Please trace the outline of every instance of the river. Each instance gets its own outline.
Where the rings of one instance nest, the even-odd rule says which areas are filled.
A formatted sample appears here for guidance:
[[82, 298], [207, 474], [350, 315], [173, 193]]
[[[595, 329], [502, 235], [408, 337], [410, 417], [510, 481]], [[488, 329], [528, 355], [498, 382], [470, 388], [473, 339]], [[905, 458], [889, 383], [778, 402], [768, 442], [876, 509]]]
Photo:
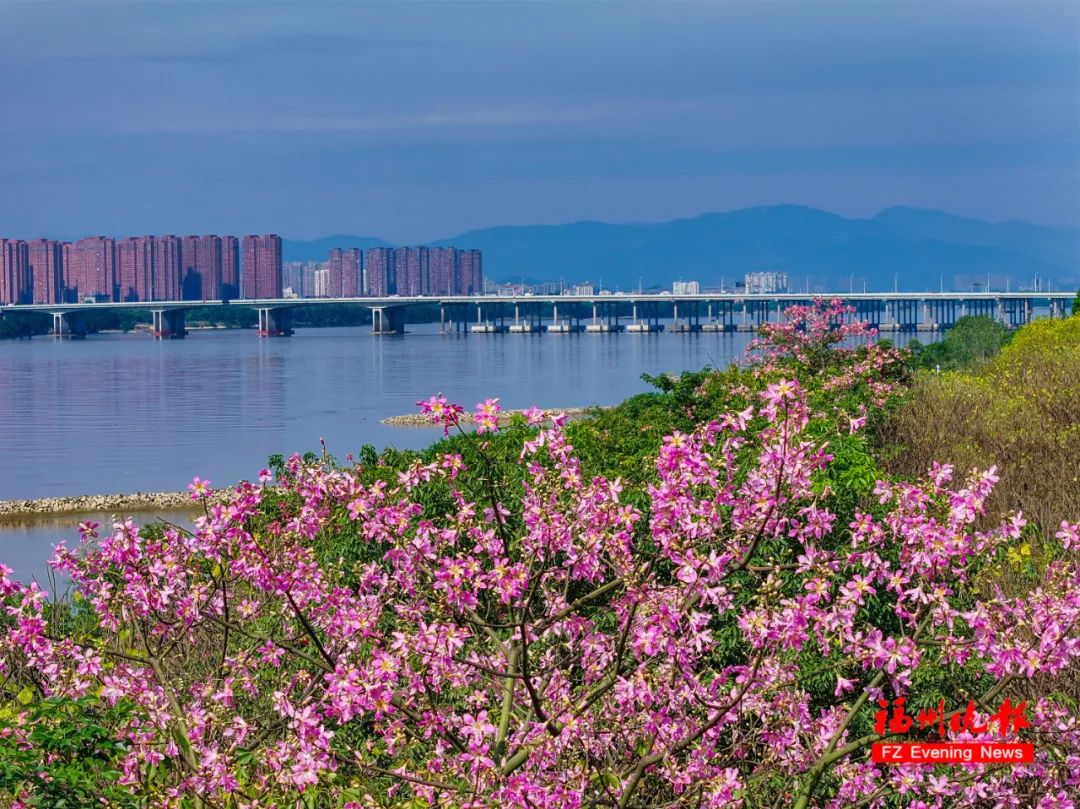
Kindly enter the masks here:
[[[505, 408], [610, 405], [649, 388], [639, 376], [727, 365], [743, 355], [750, 334], [701, 334], [439, 335], [437, 324], [414, 326], [402, 337], [373, 337], [363, 328], [299, 330], [290, 338], [260, 338], [248, 330], [194, 331], [184, 340], [156, 341], [143, 334], [93, 335], [82, 341], [58, 341], [51, 338], [0, 342], [0, 499], [183, 489], [196, 474], [220, 486], [255, 476], [271, 454], [318, 450], [320, 438], [340, 458], [366, 444], [418, 449], [439, 436], [438, 429], [388, 427], [380, 419], [415, 411], [415, 401], [440, 392], [469, 409], [488, 396], [499, 397]], [[0, 527], [0, 560], [26, 572], [57, 539], [76, 539], [71, 521]]]

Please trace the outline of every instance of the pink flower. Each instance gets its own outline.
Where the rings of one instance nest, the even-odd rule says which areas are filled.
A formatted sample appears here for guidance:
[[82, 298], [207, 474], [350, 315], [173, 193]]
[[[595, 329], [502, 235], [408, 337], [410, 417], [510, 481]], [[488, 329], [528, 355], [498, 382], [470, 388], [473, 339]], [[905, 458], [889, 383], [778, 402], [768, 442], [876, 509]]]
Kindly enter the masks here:
[[499, 404], [499, 399], [495, 398], [490, 398], [478, 404], [475, 415], [478, 433], [492, 432], [493, 433], [498, 431], [498, 421], [501, 408]]
[[1070, 524], [1067, 520], [1062, 520], [1059, 531], [1054, 536], [1061, 541], [1065, 550], [1070, 550], [1074, 547], [1080, 547], [1080, 522]]
[[417, 405], [421, 408], [421, 412], [429, 416], [434, 424], [442, 425], [444, 429], [444, 435], [448, 435], [451, 427], [458, 424], [463, 409], [460, 405], [449, 403], [441, 393], [426, 400], [417, 401]]
[[199, 477], [195, 477], [192, 483], [188, 484], [188, 488], [191, 493], [191, 499], [195, 501], [208, 498], [211, 493], [210, 484], [210, 480], [204, 480]]

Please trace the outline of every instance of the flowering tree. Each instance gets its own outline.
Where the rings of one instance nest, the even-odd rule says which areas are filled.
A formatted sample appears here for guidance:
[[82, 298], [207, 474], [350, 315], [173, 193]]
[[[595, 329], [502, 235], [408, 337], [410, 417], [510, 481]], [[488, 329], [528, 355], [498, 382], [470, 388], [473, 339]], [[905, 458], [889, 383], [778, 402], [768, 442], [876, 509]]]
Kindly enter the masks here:
[[836, 348], [846, 341], [851, 342], [876, 338], [876, 330], [864, 321], [857, 319], [855, 307], [846, 304], [839, 298], [827, 300], [815, 299], [812, 303], [788, 306], [779, 322], [763, 324], [759, 330], [759, 337], [752, 342], [749, 348], [750, 355], [758, 354], [767, 365], [783, 360], [795, 362], [816, 371], [831, 365], [842, 365], [849, 356], [846, 352], [836, 352]]
[[[4, 677], [39, 698], [93, 699], [126, 709], [113, 729], [122, 746], [120, 781], [149, 804], [162, 806], [639, 807], [682, 806], [1073, 806], [1068, 795], [1080, 785], [1080, 730], [1074, 717], [1044, 697], [1032, 703], [1023, 736], [1039, 744], [1037, 763], [1008, 769], [884, 768], [868, 761], [869, 745], [896, 733], [873, 722], [878, 705], [904, 695], [911, 705], [975, 701], [981, 722], [999, 696], [1021, 697], [1025, 680], [1059, 673], [1080, 655], [1080, 575], [1075, 556], [1080, 523], [1060, 527], [1065, 556], [1026, 599], [980, 594], [972, 584], [981, 569], [1020, 537], [1025, 521], [1018, 514], [987, 530], [975, 530], [997, 477], [992, 469], [954, 483], [952, 469], [936, 466], [922, 482], [878, 482], [873, 500], [847, 525], [839, 524], [823, 479], [831, 463], [830, 440], [863, 430], [863, 423], [815, 410], [798, 379], [769, 376], [750, 407], [664, 439], [644, 509], [627, 503], [621, 481], [585, 477], [561, 419], [532, 411], [519, 457], [525, 479], [519, 491], [500, 487], [484, 434], [471, 437], [471, 452], [413, 464], [390, 483], [365, 477], [364, 470], [289, 458], [276, 485], [241, 483], [226, 502], [209, 505], [194, 529], [146, 536], [128, 522], [101, 536], [89, 525], [80, 551], [58, 549], [54, 564], [76, 583], [93, 626], [82, 631], [57, 632], [41, 590], [0, 577], [7, 617], [0, 640]], [[316, 549], [345, 526], [362, 538], [361, 564], [352, 570], [317, 563]], [[448, 430], [459, 426], [461, 409], [436, 396], [421, 407]], [[832, 378], [866, 381], [865, 355], [852, 354]], [[477, 408], [480, 432], [498, 431], [498, 401]], [[16, 718], [8, 732], [28, 739], [34, 721]], [[16, 798], [33, 801], [32, 782]]]

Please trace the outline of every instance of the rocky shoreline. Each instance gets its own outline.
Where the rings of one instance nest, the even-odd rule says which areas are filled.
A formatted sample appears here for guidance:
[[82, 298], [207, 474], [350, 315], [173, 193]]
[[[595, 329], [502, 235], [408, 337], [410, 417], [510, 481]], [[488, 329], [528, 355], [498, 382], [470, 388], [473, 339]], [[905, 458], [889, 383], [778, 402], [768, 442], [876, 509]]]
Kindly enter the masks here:
[[[85, 495], [31, 499], [0, 500], [0, 522], [44, 516], [85, 513], [123, 513], [161, 511], [191, 511], [201, 509], [192, 501], [189, 491], [173, 491], [169, 492], [143, 492]], [[418, 413], [383, 418], [382, 424], [403, 427], [436, 427], [428, 416]], [[544, 414], [548, 417], [562, 413], [572, 420], [586, 417], [595, 410], [605, 408], [583, 408], [544, 409]], [[510, 422], [511, 416], [522, 414], [522, 410], [508, 410], [500, 413], [499, 422], [503, 424]], [[461, 424], [476, 423], [472, 413], [466, 412], [461, 415]], [[210, 500], [220, 497], [226, 492], [216, 490]]]
[[192, 501], [189, 491], [177, 492], [141, 492], [122, 494], [107, 494], [13, 500], [0, 500], [0, 521], [37, 515], [57, 515], [69, 513], [98, 512], [180, 511], [200, 508]]
[[[433, 423], [430, 416], [420, 413], [405, 414], [382, 419], [381, 423], [391, 426], [410, 427], [438, 427], [439, 425]], [[579, 408], [548, 409], [543, 411], [544, 415], [548, 417], [562, 413], [570, 419], [579, 419], [586, 416], [595, 409], [605, 409], [603, 408]], [[499, 413], [499, 424], [508, 424], [512, 415], [524, 415], [523, 410], [506, 410]], [[460, 415], [460, 423], [469, 424], [475, 423], [475, 418], [473, 413], [466, 411]]]

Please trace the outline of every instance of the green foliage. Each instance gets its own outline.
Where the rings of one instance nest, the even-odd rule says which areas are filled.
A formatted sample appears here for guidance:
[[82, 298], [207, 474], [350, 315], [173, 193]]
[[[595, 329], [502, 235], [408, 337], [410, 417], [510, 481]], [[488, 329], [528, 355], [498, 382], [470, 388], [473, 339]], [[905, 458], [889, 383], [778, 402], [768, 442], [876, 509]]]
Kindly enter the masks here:
[[257, 312], [249, 307], [241, 305], [230, 305], [226, 306], [197, 307], [187, 311], [186, 318], [187, 325], [207, 325], [222, 326], [228, 328], [253, 328], [257, 325], [258, 317]]
[[937, 342], [926, 345], [912, 341], [911, 346], [913, 362], [918, 368], [949, 370], [969, 368], [998, 354], [1009, 341], [1012, 335], [1008, 327], [986, 316], [972, 316], [962, 318]]
[[975, 467], [997, 466], [1001, 481], [990, 501], [991, 514], [1000, 514], [1006, 508], [1018, 508], [1051, 536], [1064, 518], [1072, 519], [1080, 509], [1080, 360], [1080, 317], [1062, 320], [1040, 319], [1020, 328], [997, 356], [970, 370], [938, 374], [922, 372], [900, 407], [881, 425], [879, 436], [890, 472], [909, 478], [923, 474], [934, 460], [955, 465], [958, 476]]
[[17, 313], [8, 313], [0, 317], [0, 339], [13, 339], [26, 338], [36, 335], [47, 334], [51, 326], [51, 320], [47, 314], [34, 312], [21, 312]]
[[1071, 313], [1073, 316], [1080, 315], [1080, 290], [1078, 290], [1076, 298], [1073, 300], [1071, 308]]
[[15, 701], [0, 708], [0, 795], [11, 796], [26, 794], [22, 805], [44, 809], [76, 809], [103, 804], [112, 807], [137, 807], [142, 802], [126, 788], [117, 783], [121, 775], [119, 763], [125, 752], [123, 746], [113, 739], [113, 728], [123, 721], [128, 712], [123, 702], [112, 708], [104, 701], [89, 696], [78, 700], [58, 699], [37, 700], [26, 687]]

